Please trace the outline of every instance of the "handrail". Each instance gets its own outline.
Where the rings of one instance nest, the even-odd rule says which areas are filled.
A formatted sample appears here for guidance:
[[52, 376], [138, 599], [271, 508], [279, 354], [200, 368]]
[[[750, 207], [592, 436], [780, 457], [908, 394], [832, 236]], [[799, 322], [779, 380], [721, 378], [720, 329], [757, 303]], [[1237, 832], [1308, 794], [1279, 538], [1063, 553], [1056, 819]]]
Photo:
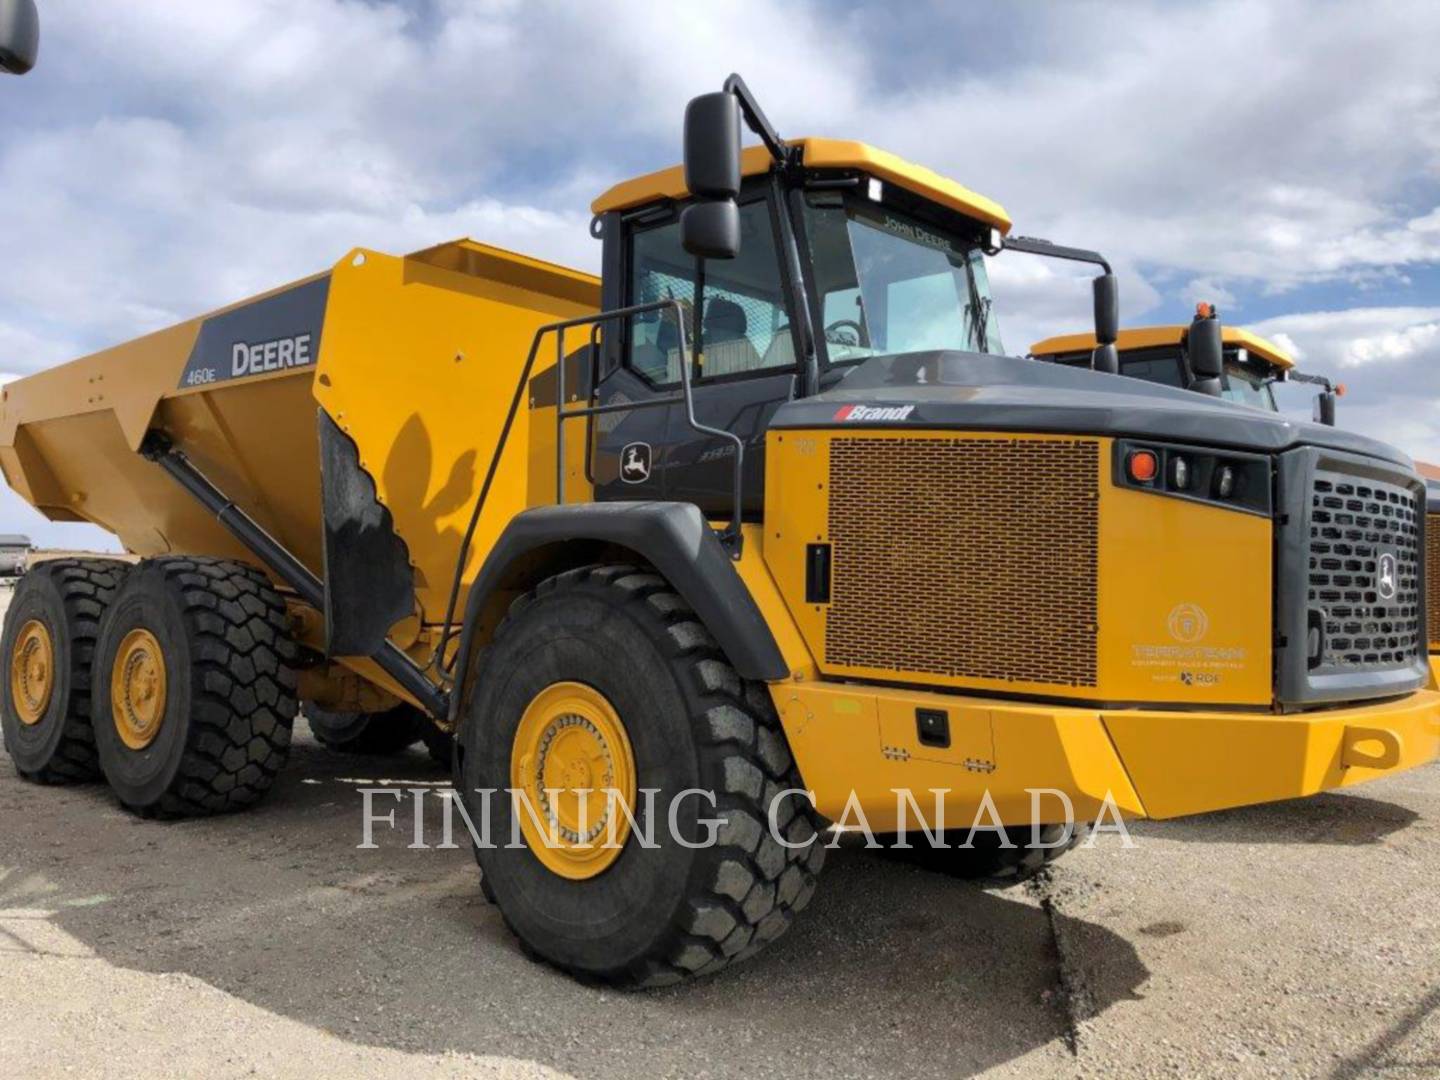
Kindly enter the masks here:
[[[455, 612], [468, 554], [478, 522], [489, 494], [544, 336], [550, 332], [556, 335], [556, 501], [563, 506], [565, 465], [563, 421], [571, 418], [685, 402], [687, 423], [695, 432], [731, 440], [736, 446], [734, 477], [732, 487], [732, 521], [722, 538], [729, 543], [733, 557], [739, 558], [741, 540], [744, 440], [731, 432], [701, 424], [695, 414], [691, 368], [693, 360], [681, 301], [670, 298], [550, 323], [537, 328], [461, 544], [444, 619], [441, 639], [432, 661], [442, 681], [453, 679], [453, 661], [444, 657], [453, 631]], [[598, 383], [599, 328], [607, 322], [669, 308], [674, 312], [680, 336], [682, 394], [612, 405], [595, 405], [565, 410], [565, 330], [590, 325], [591, 392]]]

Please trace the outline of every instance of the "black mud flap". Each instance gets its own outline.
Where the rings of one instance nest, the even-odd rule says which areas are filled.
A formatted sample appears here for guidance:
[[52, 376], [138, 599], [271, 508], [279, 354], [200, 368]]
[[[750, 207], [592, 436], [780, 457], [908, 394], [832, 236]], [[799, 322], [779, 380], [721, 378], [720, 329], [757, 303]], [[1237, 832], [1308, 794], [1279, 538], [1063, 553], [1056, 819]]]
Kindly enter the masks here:
[[357, 446], [322, 409], [318, 414], [322, 485], [324, 537], [324, 608], [328, 656], [371, 656], [381, 649], [392, 626], [414, 612], [413, 576], [406, 545], [395, 532], [390, 512], [377, 501], [374, 481], [360, 466]]

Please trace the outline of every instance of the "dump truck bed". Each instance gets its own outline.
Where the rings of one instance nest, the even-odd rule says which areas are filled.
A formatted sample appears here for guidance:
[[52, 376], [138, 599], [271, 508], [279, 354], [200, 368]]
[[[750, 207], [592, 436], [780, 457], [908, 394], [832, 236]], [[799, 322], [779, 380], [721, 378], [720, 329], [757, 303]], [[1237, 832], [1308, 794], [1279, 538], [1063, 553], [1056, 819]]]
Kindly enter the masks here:
[[[144, 556], [181, 552], [255, 561], [239, 542], [139, 450], [148, 432], [163, 431], [225, 493], [318, 575], [322, 571], [321, 477], [318, 458], [317, 403], [350, 435], [410, 551], [422, 610], [448, 583], [464, 521], [478, 489], [477, 462], [487, 462], [499, 433], [479, 403], [512, 394], [536, 327], [598, 309], [600, 284], [593, 276], [462, 239], [401, 257], [356, 248], [326, 272], [7, 385], [0, 410], [0, 467], [11, 486], [51, 520], [92, 522], [116, 535], [127, 551]], [[554, 362], [542, 356], [536, 370]]]

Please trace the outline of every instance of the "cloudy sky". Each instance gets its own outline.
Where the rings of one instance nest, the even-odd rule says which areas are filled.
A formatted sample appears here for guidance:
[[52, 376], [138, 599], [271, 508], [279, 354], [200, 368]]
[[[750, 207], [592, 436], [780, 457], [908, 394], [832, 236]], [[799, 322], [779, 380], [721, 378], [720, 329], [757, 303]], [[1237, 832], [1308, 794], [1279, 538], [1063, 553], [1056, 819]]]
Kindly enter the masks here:
[[[675, 161], [684, 101], [741, 71], [783, 133], [860, 138], [927, 165], [1001, 201], [1023, 232], [1105, 250], [1122, 274], [1122, 315], [1127, 324], [1184, 321], [1197, 298], [1216, 301], [1226, 321], [1250, 326], [1293, 348], [1305, 365], [1349, 384], [1340, 422], [1440, 461], [1440, 5], [1392, 3], [993, 4], [903, 3], [556, 4], [505, 0], [205, 0], [41, 0], [42, 61], [28, 77], [0, 79], [0, 209], [6, 255], [0, 273], [0, 374], [20, 376], [325, 267], [357, 243], [402, 253], [464, 234], [594, 271], [599, 245], [587, 237], [588, 200], [615, 180]], [[1089, 323], [1085, 284], [1032, 257], [998, 259], [995, 288], [1006, 345], [1016, 352], [1038, 337]], [[8, 491], [0, 501], [0, 531], [25, 531], [50, 543], [97, 543], [85, 527], [47, 525]], [[1308, 416], [1310, 394], [1282, 387], [1286, 408]]]

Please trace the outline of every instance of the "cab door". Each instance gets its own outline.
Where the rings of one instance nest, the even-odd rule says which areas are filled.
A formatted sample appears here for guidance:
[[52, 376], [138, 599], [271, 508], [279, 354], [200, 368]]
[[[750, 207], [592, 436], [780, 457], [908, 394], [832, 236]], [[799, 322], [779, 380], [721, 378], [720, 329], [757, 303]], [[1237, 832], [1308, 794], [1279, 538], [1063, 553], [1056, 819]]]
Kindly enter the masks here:
[[[771, 207], [763, 190], [743, 196], [740, 209], [742, 240], [740, 255], [733, 260], [698, 262], [680, 246], [678, 214], [657, 215], [629, 228], [623, 242], [624, 306], [674, 299], [680, 303], [689, 337], [699, 331], [700, 357], [691, 370], [696, 417], [704, 425], [734, 432], [746, 441], [744, 490], [747, 516], [758, 518], [763, 504], [764, 433], [776, 408], [794, 395], [798, 368]], [[597, 499], [665, 499], [695, 502], [710, 517], [729, 518], [732, 504], [734, 444], [692, 429], [681, 401], [662, 407], [602, 414], [595, 419], [592, 469]], [[671, 310], [632, 317], [624, 332], [619, 363], [599, 384], [598, 401], [608, 405], [681, 395], [681, 335]]]

